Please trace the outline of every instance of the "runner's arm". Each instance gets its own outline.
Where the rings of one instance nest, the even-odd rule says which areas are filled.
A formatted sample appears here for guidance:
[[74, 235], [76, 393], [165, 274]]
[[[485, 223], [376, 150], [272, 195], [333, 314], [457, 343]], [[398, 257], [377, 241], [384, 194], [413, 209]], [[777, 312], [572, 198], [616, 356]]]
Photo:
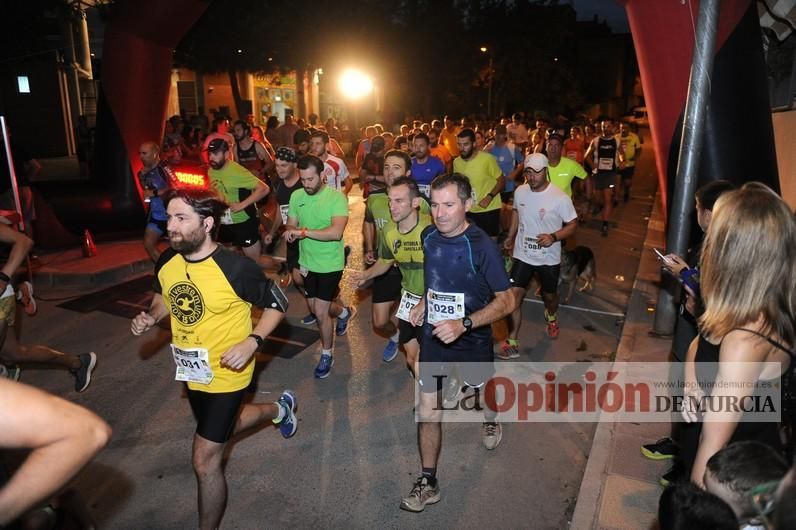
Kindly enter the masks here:
[[[8, 259], [0, 271], [4, 274], [10, 277], [14, 274], [32, 248], [34, 243], [31, 239], [21, 232], [16, 231], [5, 224], [0, 224], [0, 242], [7, 243], [12, 245], [11, 251]], [[0, 279], [0, 287], [5, 290], [4, 282]]]
[[303, 237], [314, 239], [320, 241], [338, 241], [342, 239], [343, 233], [348, 221], [348, 216], [336, 216], [331, 218], [331, 225], [323, 229], [315, 230], [301, 229], [304, 233]]
[[258, 179], [255, 187], [247, 198], [242, 201], [236, 203], [230, 204], [230, 209], [233, 213], [241, 211], [251, 205], [267, 196], [270, 191], [269, 186]]
[[353, 181], [351, 177], [347, 176], [343, 182], [343, 192], [347, 197], [353, 187]]
[[161, 320], [168, 315], [168, 310], [161, 294], [155, 292], [152, 302], [148, 311], [139, 313], [132, 321], [131, 326], [131, 332], [135, 335], [140, 335], [150, 329]]
[[0, 378], [0, 401], [3, 405], [3, 412], [0, 416], [0, 447], [32, 450], [20, 468], [0, 490], [0, 525], [4, 525], [14, 520], [37, 503], [50, 497], [66, 484], [110, 439], [111, 429], [102, 419], [84, 408], [31, 387]]

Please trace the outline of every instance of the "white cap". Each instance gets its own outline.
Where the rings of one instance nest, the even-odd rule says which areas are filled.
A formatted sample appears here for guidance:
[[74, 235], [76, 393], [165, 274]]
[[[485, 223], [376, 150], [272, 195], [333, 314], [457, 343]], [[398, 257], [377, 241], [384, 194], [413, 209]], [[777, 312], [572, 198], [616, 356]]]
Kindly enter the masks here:
[[524, 169], [530, 168], [538, 173], [540, 171], [548, 166], [548, 160], [546, 156], [540, 153], [532, 153], [525, 158], [524, 165]]

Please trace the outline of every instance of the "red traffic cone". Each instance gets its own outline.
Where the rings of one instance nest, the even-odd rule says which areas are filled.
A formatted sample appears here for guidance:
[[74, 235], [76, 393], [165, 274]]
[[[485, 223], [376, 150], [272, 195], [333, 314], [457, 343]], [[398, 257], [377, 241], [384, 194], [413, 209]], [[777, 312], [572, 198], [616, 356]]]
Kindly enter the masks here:
[[83, 257], [92, 257], [97, 255], [97, 250], [92, 236], [88, 229], [85, 229], [84, 234], [82, 245]]

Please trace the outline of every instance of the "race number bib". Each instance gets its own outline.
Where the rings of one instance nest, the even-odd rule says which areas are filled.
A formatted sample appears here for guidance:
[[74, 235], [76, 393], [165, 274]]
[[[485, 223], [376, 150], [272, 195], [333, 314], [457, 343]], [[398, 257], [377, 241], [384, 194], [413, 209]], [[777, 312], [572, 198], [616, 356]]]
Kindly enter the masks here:
[[225, 225], [229, 225], [233, 224], [232, 213], [230, 209], [226, 209], [224, 213], [220, 219], [220, 224]]
[[285, 204], [279, 206], [283, 225], [287, 225], [288, 216], [289, 204]]
[[569, 151], [566, 153], [566, 157], [572, 160], [576, 160], [577, 162], [578, 156], [578, 152], [576, 151]]
[[610, 171], [614, 169], [614, 158], [598, 158], [598, 170], [605, 170]]
[[418, 184], [418, 188], [421, 194], [425, 196], [426, 197], [430, 197], [430, 184]]
[[464, 293], [454, 293], [438, 292], [428, 288], [427, 301], [427, 320], [430, 325], [441, 321], [461, 319], [465, 317], [464, 304]]
[[538, 239], [534, 237], [524, 236], [522, 240], [522, 250], [524, 254], [529, 258], [541, 258], [545, 253], [546, 249], [538, 244]]
[[405, 290], [401, 299], [396, 313], [396, 317], [407, 322], [411, 323], [410, 318], [410, 311], [418, 304], [422, 297], [413, 294]]
[[305, 266], [300, 266], [299, 269], [300, 275], [303, 277], [307, 277], [309, 271], [308, 270]]
[[204, 384], [208, 384], [213, 380], [214, 376], [212, 369], [209, 364], [208, 355], [208, 350], [203, 348], [183, 349], [171, 344], [172, 353], [176, 366], [175, 380]]

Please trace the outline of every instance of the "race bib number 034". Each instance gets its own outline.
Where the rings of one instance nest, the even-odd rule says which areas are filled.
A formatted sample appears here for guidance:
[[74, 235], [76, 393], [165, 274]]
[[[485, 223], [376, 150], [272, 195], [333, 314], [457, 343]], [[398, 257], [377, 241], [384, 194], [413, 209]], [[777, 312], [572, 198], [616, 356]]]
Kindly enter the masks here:
[[171, 343], [171, 348], [176, 367], [175, 380], [190, 382], [201, 384], [208, 384], [213, 380], [214, 376], [212, 369], [209, 364], [208, 355], [208, 350], [203, 348], [182, 349]]
[[464, 302], [464, 293], [453, 293], [439, 292], [429, 289], [427, 295], [427, 321], [431, 324], [446, 320], [452, 320], [461, 319], [465, 317]]

